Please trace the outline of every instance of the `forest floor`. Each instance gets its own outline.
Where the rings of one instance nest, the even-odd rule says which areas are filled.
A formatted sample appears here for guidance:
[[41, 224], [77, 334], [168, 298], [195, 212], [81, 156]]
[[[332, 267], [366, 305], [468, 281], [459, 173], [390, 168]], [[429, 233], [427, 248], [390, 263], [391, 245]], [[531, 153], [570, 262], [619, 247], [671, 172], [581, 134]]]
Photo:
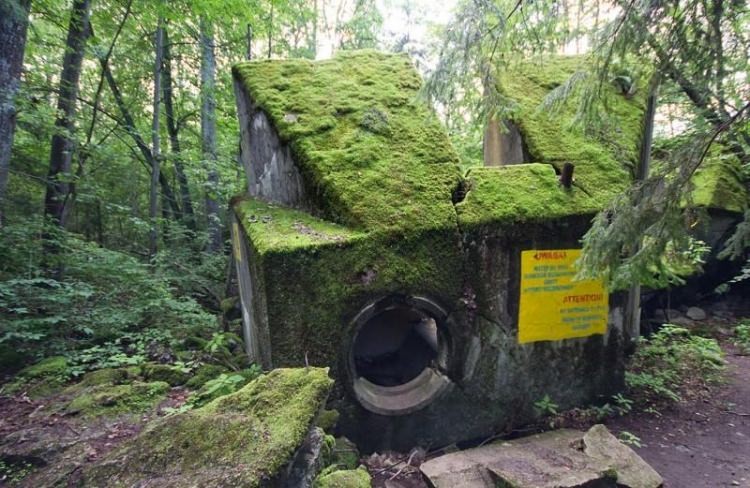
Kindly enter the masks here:
[[640, 438], [641, 447], [634, 447], [640, 456], [662, 475], [665, 481], [665, 488], [708, 488], [731, 487], [750, 488], [750, 356], [740, 356], [732, 345], [723, 343], [728, 365], [725, 382], [713, 388], [707, 395], [675, 406], [657, 415], [650, 413], [639, 413], [613, 419], [606, 424], [615, 433], [626, 431]]

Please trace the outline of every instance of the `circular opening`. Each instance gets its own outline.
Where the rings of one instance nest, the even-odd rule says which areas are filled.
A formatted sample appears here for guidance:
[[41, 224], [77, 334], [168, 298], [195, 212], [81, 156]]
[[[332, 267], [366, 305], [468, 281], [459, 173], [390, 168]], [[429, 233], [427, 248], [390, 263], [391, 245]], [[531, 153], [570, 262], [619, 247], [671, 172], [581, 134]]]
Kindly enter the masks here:
[[382, 386], [395, 386], [405, 384], [417, 377], [438, 358], [438, 331], [435, 319], [415, 309], [403, 307], [398, 307], [377, 314], [367, 321], [360, 329], [354, 344], [354, 361], [357, 374], [374, 384]]
[[355, 330], [349, 358], [355, 396], [364, 407], [373, 412], [386, 415], [399, 415], [408, 413], [426, 406], [451, 385], [450, 380], [440, 372], [446, 367], [448, 350], [445, 332], [445, 321], [448, 315], [434, 302], [426, 298], [392, 296], [365, 307], [354, 320]]

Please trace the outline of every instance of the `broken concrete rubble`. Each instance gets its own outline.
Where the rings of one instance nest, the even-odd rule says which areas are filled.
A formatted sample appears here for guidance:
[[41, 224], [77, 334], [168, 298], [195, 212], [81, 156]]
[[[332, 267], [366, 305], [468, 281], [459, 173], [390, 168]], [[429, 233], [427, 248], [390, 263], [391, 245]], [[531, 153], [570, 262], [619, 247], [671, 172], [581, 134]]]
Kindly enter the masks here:
[[323, 432], [313, 427], [315, 419], [325, 402], [332, 384], [326, 369], [316, 368], [277, 369], [255, 380], [237, 392], [217, 399], [202, 408], [162, 419], [150, 425], [141, 433], [83, 472], [82, 481], [83, 486], [129, 487], [134, 486], [184, 487], [192, 486], [211, 487], [235, 486], [240, 487], [309, 487], [320, 465], [316, 460], [320, 455], [323, 441]]
[[585, 487], [616, 488], [659, 488], [663, 482], [660, 476], [633, 451], [621, 443], [602, 425], [596, 425], [587, 432], [571, 430], [558, 430], [507, 442], [501, 442], [444, 455], [422, 464], [421, 471], [434, 488], [495, 488], [499, 486], [518, 488], [581, 488]]

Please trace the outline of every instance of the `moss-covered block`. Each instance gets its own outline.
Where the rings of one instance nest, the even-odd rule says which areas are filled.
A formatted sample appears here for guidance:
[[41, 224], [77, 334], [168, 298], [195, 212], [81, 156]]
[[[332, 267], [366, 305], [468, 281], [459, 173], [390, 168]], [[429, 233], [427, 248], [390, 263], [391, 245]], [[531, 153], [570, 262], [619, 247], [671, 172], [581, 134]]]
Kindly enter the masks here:
[[[567, 407], [587, 403], [616, 392], [623, 380], [622, 355], [629, 334], [623, 325], [622, 303], [612, 296], [608, 332], [586, 338], [521, 344], [517, 341], [520, 259], [523, 249], [576, 249], [593, 216], [629, 185], [636, 160], [644, 105], [642, 89], [628, 95], [605, 83], [602, 118], [597, 133], [585, 133], [570, 123], [576, 114], [573, 102], [554, 113], [538, 108], [548, 94], [583, 66], [583, 58], [554, 58], [542, 66], [521, 62], [499, 76], [498, 88], [513, 105], [508, 115], [523, 135], [528, 163], [497, 168], [473, 168], [465, 175], [445, 133], [429, 110], [416, 97], [420, 81], [405, 57], [368, 52], [346, 53], [326, 61], [284, 60], [241, 63], [234, 68], [243, 153], [251, 194], [234, 199], [232, 234], [250, 356], [263, 367], [328, 365], [337, 381], [330, 405], [341, 413], [337, 428], [365, 450], [444, 444], [483, 435], [490, 430], [516, 426], [533, 418], [533, 403], [548, 394]], [[351, 392], [358, 380], [353, 349], [359, 314], [422, 297], [440, 311], [441, 351], [447, 359], [428, 367], [446, 378], [451, 386], [416, 411], [385, 416]], [[565, 163], [575, 164], [573, 187], [564, 189], [557, 177]], [[283, 185], [266, 190], [256, 179], [294, 183], [294, 199]], [[252, 151], [266, 152], [253, 160]]]
[[8, 393], [14, 393], [25, 392], [32, 397], [40, 397], [50, 395], [62, 389], [69, 379], [70, 375], [66, 358], [61, 356], [57, 356], [47, 358], [23, 369], [17, 374], [15, 379], [4, 389]]
[[476, 226], [493, 226], [515, 224], [537, 223], [581, 215], [593, 215], [603, 206], [602, 202], [576, 186], [567, 189], [562, 186], [553, 168], [547, 164], [534, 163], [498, 167], [476, 168], [470, 170], [467, 176], [469, 190], [464, 200], [456, 205], [459, 222], [463, 229]]
[[320, 476], [314, 482], [314, 488], [369, 488], [371, 485], [371, 477], [367, 470], [363, 467], [355, 469], [334, 471]]
[[225, 366], [223, 366], [212, 364], [203, 364], [194, 371], [193, 376], [185, 382], [185, 386], [191, 389], [199, 389], [207, 382], [214, 379], [220, 375], [229, 371]]
[[133, 414], [147, 412], [163, 400], [170, 388], [169, 384], [161, 381], [144, 383], [136, 381], [128, 384], [108, 385], [104, 384], [78, 390], [76, 395], [65, 407], [65, 412], [91, 417], [106, 415]]
[[186, 383], [191, 378], [190, 374], [184, 371], [179, 367], [170, 365], [155, 363], [147, 363], [141, 366], [141, 370], [144, 378], [149, 381], [162, 381], [174, 386], [178, 386]]
[[137, 379], [141, 376], [141, 369], [138, 367], [125, 367], [121, 368], [106, 368], [88, 372], [82, 377], [79, 383], [68, 388], [68, 390], [78, 390], [89, 387], [104, 385], [117, 385], [131, 382]]
[[214, 487], [232, 486], [255, 487], [279, 486], [283, 469], [303, 442], [313, 422], [324, 403], [332, 385], [326, 369], [314, 368], [277, 369], [255, 380], [236, 393], [222, 397], [200, 409], [158, 420], [133, 439], [84, 472], [83, 479], [87, 486], [111, 486], [116, 487], [135, 486], [147, 480], [154, 485], [169, 487], [195, 486]]

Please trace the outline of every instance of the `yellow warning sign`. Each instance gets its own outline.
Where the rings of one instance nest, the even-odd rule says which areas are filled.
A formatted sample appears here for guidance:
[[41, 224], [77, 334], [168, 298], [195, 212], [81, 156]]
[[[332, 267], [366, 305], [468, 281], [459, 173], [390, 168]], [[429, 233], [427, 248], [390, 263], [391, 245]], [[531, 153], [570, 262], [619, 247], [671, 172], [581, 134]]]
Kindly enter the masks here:
[[602, 280], [587, 280], [573, 281], [576, 274], [575, 262], [580, 256], [580, 249], [569, 249], [565, 250], [527, 250], [521, 252], [521, 271], [519, 317], [518, 323], [519, 329], [518, 342], [522, 343], [582, 337], [606, 333], [608, 318], [608, 295]]

